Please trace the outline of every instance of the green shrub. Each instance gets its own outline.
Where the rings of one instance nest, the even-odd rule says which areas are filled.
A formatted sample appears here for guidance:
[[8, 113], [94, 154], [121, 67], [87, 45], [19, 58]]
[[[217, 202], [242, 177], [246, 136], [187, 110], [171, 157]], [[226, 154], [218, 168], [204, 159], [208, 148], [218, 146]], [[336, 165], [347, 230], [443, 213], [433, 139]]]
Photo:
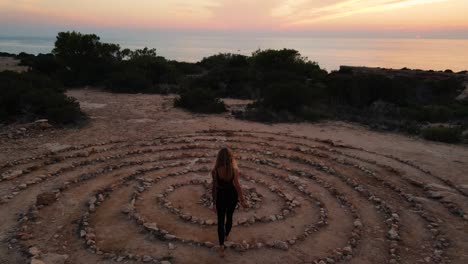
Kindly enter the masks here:
[[203, 58], [199, 63], [199, 65], [209, 70], [223, 68], [229, 68], [248, 67], [248, 57], [243, 55], [238, 54], [224, 53], [225, 54], [222, 53], [215, 55]]
[[31, 68], [35, 71], [45, 74], [51, 77], [56, 77], [55, 75], [59, 72], [64, 71], [65, 67], [61, 63], [53, 54], [40, 54], [36, 56], [28, 56], [21, 59], [20, 65], [32, 67]]
[[287, 110], [293, 112], [297, 112], [304, 106], [308, 106], [313, 103], [313, 99], [312, 87], [309, 87], [304, 84], [297, 82], [290, 83], [279, 83], [271, 85], [268, 89], [263, 92], [262, 96], [262, 100], [260, 100], [260, 103], [267, 108], [278, 110]]
[[461, 131], [459, 128], [447, 127], [428, 127], [430, 128], [425, 128], [421, 129], [421, 133], [422, 137], [428, 140], [444, 142], [449, 143], [456, 143], [460, 141], [461, 139]]
[[109, 79], [105, 83], [105, 87], [112, 92], [121, 93], [136, 93], [145, 92], [149, 91], [152, 87], [152, 83], [143, 73], [134, 70], [132, 71], [117, 72], [111, 75]]
[[46, 76], [35, 73], [26, 73], [0, 72], [0, 83], [2, 83], [0, 94], [0, 122], [7, 123], [17, 121], [33, 121], [40, 118], [45, 118], [56, 124], [66, 124], [75, 123], [83, 118], [84, 114], [80, 111], [79, 104], [75, 99], [68, 97], [64, 94], [60, 84], [52, 80]]
[[209, 90], [201, 88], [196, 88], [194, 89], [188, 89], [182, 92], [179, 97], [174, 100], [174, 106], [184, 108], [193, 112], [202, 113], [221, 113], [227, 111], [226, 107], [223, 101], [216, 97], [214, 93]]

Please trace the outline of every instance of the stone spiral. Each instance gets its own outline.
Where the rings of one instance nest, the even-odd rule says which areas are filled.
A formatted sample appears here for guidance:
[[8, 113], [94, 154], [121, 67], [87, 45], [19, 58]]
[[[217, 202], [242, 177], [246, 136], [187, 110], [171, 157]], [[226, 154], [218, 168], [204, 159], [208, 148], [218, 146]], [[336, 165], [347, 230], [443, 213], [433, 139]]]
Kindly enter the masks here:
[[462, 238], [463, 232], [455, 232], [448, 222], [466, 224], [467, 218], [461, 203], [440, 200], [428, 186], [427, 179], [456, 192], [466, 201], [466, 194], [451, 183], [414, 164], [389, 155], [324, 140], [266, 132], [209, 130], [190, 134], [164, 136], [135, 142], [113, 141], [71, 147], [37, 156], [0, 164], [1, 210], [8, 211], [14, 221], [7, 221], [1, 227], [10, 231], [5, 243], [13, 250], [34, 261], [41, 261], [54, 256], [62, 256], [72, 263], [109, 263], [113, 262], [136, 263], [212, 263], [217, 261], [216, 215], [209, 209], [210, 172], [217, 152], [221, 146], [228, 145], [233, 149], [241, 171], [241, 183], [252, 206], [249, 210], [237, 210], [234, 216], [233, 234], [227, 244], [229, 255], [237, 255], [231, 262], [300, 263], [458, 263], [453, 257], [459, 248], [450, 241]]

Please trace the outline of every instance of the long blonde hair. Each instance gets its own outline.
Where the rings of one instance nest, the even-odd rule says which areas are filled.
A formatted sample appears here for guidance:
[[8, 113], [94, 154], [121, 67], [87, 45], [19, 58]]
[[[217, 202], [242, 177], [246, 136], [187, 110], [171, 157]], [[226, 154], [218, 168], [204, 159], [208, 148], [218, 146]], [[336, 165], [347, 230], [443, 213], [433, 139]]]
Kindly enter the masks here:
[[214, 172], [219, 172], [219, 168], [224, 168], [225, 172], [224, 175], [218, 173], [218, 174], [222, 179], [226, 181], [231, 181], [229, 180], [233, 179], [235, 173], [238, 168], [237, 163], [231, 150], [227, 147], [223, 147], [218, 153], [215, 165], [213, 169]]

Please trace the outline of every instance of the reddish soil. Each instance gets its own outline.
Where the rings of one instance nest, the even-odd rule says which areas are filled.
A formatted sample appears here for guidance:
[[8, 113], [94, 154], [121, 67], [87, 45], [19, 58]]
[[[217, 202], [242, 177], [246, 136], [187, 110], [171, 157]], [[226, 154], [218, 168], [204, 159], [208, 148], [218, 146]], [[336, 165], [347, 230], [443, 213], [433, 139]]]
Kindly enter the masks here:
[[[219, 263], [220, 259], [212, 245], [217, 245], [215, 214], [200, 202], [211, 179], [209, 173], [217, 151], [221, 146], [228, 145], [234, 150], [241, 172], [241, 184], [246, 188], [254, 188], [261, 198], [256, 209], [236, 210], [234, 217], [235, 224], [224, 261], [228, 263], [439, 263], [468, 263], [468, 147], [429, 142], [396, 134], [374, 132], [353, 124], [335, 122], [268, 125], [234, 119], [229, 114], [215, 115], [195, 115], [172, 107], [173, 96], [112, 94], [89, 89], [81, 89], [67, 92], [79, 100], [83, 109], [90, 117], [89, 123], [79, 128], [56, 128], [28, 132], [28, 136], [12, 139], [5, 136], [0, 137], [0, 229], [0, 263], [29, 263], [32, 258], [47, 263], [133, 263], [169, 261], [173, 263]], [[55, 191], [57, 200], [35, 209], [37, 195]], [[246, 103], [238, 100], [225, 100], [232, 106]], [[159, 231], [144, 227], [155, 222]], [[191, 220], [183, 220], [180, 214], [191, 215]], [[133, 203], [132, 211], [121, 212]], [[278, 220], [267, 220], [273, 216]], [[165, 236], [165, 232], [176, 237]]]

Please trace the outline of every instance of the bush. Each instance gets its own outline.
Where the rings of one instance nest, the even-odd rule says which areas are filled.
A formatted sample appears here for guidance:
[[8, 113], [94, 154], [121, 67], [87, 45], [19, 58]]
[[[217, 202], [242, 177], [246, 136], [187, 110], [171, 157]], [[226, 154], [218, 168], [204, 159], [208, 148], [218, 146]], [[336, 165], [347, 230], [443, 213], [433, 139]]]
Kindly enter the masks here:
[[28, 66], [35, 71], [45, 74], [51, 77], [57, 77], [56, 75], [57, 73], [65, 70], [65, 68], [53, 54], [40, 54], [36, 56], [32, 56], [24, 57], [21, 60], [20, 65]]
[[293, 82], [291, 83], [280, 83], [271, 85], [268, 89], [263, 92], [262, 97], [263, 99], [259, 102], [265, 107], [277, 110], [288, 110], [296, 113], [304, 106], [310, 106], [313, 102], [313, 93], [312, 91], [313, 87], [309, 87], [304, 84], [297, 82]]
[[0, 57], [16, 57], [16, 55], [14, 54], [9, 53], [5, 52], [0, 52]]
[[208, 70], [223, 68], [229, 68], [248, 67], [248, 57], [243, 55], [238, 54], [224, 53], [225, 54], [222, 53], [215, 55], [203, 58], [199, 63], [199, 65]]
[[10, 123], [18, 120], [27, 121], [33, 121], [36, 119], [45, 118], [56, 124], [66, 124], [75, 123], [83, 118], [84, 114], [80, 111], [79, 104], [75, 99], [65, 96], [63, 90], [59, 84], [46, 76], [34, 73], [26, 73], [0, 72], [0, 83], [2, 83], [0, 94], [0, 122]]
[[460, 141], [461, 139], [461, 131], [459, 128], [449, 127], [427, 127], [429, 128], [425, 128], [421, 129], [421, 133], [422, 137], [428, 140], [444, 142], [449, 143], [456, 143]]
[[216, 97], [213, 92], [205, 89], [199, 88], [193, 89], [188, 89], [182, 92], [179, 97], [174, 100], [174, 106], [184, 108], [194, 112], [203, 113], [221, 113], [227, 111], [226, 107], [223, 101]]
[[134, 93], [145, 92], [149, 91], [152, 87], [152, 83], [143, 73], [134, 70], [132, 71], [117, 72], [110, 76], [110, 77], [105, 83], [106, 88], [112, 92], [121, 93]]

